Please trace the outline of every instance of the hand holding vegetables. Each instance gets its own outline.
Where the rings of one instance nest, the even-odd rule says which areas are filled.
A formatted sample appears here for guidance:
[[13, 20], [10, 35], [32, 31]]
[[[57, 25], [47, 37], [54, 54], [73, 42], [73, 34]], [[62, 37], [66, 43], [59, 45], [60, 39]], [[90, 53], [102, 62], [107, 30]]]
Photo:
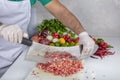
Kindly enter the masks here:
[[82, 55], [83, 55], [87, 56], [91, 54], [94, 48], [95, 43], [93, 39], [89, 36], [87, 32], [81, 32], [79, 35], [80, 41], [79, 39], [79, 44], [82, 45], [83, 45]]

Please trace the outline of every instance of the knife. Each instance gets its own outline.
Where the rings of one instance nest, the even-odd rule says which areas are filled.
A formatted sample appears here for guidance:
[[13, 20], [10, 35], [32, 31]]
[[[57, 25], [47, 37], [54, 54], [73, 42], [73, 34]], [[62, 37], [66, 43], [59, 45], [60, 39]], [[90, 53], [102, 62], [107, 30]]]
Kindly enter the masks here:
[[25, 57], [25, 61], [26, 60], [37, 62], [40, 62], [38, 63], [43, 62], [41, 63], [53, 60], [50, 58], [46, 58], [44, 57], [47, 51], [48, 52], [63, 51], [64, 53], [64, 51], [70, 53], [72, 53], [73, 56], [80, 56], [80, 51], [78, 46], [70, 47], [58, 47], [54, 46], [56, 47], [52, 46], [46, 45], [35, 42], [26, 38], [23, 38], [21, 44], [27, 45], [29, 48], [27, 53]]
[[[51, 60], [50, 58], [45, 58], [44, 55], [46, 53], [42, 54], [42, 52], [40, 52], [42, 48], [44, 47], [40, 46], [42, 45], [38, 43], [26, 38], [23, 38], [21, 44], [23, 44], [29, 47], [29, 48], [25, 57], [25, 60], [34, 61], [35, 62], [42, 63], [47, 62]], [[38, 50], [39, 47], [40, 50]], [[36, 53], [38, 53], [39, 51], [39, 54]], [[37, 46], [38, 46], [38, 47], [37, 48]]]
[[[69, 53], [74, 56], [75, 56], [79, 59], [84, 59], [92, 55], [92, 54], [88, 56], [85, 56], [80, 54], [82, 50], [83, 46], [79, 46], [78, 44], [78, 46], [66, 47], [59, 47], [46, 45], [35, 42], [26, 38], [23, 38], [21, 43], [28, 46], [29, 48], [27, 53], [25, 59], [28, 60], [36, 62], [46, 62], [52, 60], [51, 58], [46, 58], [44, 57], [46, 53], [46, 52], [50, 52], [61, 51], [59, 52], [63, 51], [64, 53], [64, 51]], [[93, 51], [94, 54], [98, 48], [98, 47], [96, 44], [95, 47]]]
[[[80, 53], [79, 46], [67, 47], [59, 47], [46, 45], [35, 42], [26, 38], [23, 38], [21, 44], [27, 45], [29, 48], [27, 53], [25, 57], [25, 60], [27, 60], [41, 63], [42, 61], [42, 63], [45, 62], [52, 61], [52, 59], [50, 58], [46, 58], [44, 57], [46, 53], [46, 52], [50, 52], [50, 53], [58, 51], [66, 52], [70, 53], [74, 56], [80, 56]], [[74, 61], [74, 58], [70, 58], [73, 59]]]

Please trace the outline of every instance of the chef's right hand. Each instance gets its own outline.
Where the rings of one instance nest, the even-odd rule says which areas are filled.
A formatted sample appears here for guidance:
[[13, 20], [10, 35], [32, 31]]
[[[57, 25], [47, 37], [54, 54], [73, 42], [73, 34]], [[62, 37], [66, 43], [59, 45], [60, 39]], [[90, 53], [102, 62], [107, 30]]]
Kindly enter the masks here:
[[0, 30], [0, 34], [4, 39], [13, 43], [21, 43], [22, 41], [23, 36], [24, 34], [26, 38], [28, 35], [22, 31], [20, 27], [17, 25], [9, 25], [7, 26], [3, 25], [0, 27], [1, 29]]

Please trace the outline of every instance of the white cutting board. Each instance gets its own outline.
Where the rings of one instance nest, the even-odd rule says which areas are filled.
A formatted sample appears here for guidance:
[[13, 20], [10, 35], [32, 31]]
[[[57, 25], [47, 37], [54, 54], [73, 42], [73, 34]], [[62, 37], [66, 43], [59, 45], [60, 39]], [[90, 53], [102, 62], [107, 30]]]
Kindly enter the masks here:
[[[33, 69], [30, 73], [30, 75], [29, 73], [25, 80], [85, 80], [84, 70], [80, 71], [76, 74], [70, 75], [72, 76], [65, 77], [59, 76], [55, 76], [55, 75], [51, 73], [45, 72], [44, 71], [39, 69], [37, 67], [33, 68]], [[33, 70], [34, 72], [36, 75], [33, 74]], [[77, 79], [72, 79], [75, 78]]]

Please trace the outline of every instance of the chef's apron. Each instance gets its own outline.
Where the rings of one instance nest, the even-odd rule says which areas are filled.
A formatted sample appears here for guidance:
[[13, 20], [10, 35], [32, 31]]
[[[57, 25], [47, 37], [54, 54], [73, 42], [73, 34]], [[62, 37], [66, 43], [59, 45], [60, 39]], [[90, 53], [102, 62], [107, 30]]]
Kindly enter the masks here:
[[[5, 0], [0, 0], [0, 22], [1, 22], [6, 25], [13, 24], [15, 24], [19, 25], [23, 32], [29, 33], [28, 32], [27, 30], [30, 19], [31, 13], [31, 9], [30, 0], [13, 1]], [[0, 69], [2, 69], [7, 66], [11, 65], [20, 53], [22, 53], [22, 52], [25, 48], [25, 46], [21, 44], [9, 43], [11, 42], [7, 41], [0, 36]]]

